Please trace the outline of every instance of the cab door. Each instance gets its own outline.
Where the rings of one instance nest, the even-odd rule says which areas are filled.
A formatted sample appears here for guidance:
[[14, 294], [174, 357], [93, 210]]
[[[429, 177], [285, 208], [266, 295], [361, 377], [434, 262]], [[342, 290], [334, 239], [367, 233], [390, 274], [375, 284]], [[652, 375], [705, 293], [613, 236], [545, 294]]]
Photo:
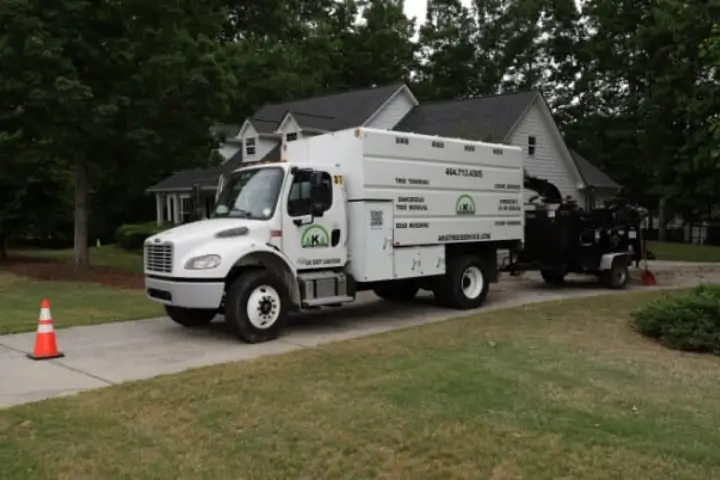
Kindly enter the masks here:
[[345, 207], [345, 197], [341, 176], [331, 168], [314, 169], [293, 168], [284, 195], [282, 239], [283, 251], [298, 270], [306, 270], [336, 268], [344, 266], [347, 260], [347, 221]]

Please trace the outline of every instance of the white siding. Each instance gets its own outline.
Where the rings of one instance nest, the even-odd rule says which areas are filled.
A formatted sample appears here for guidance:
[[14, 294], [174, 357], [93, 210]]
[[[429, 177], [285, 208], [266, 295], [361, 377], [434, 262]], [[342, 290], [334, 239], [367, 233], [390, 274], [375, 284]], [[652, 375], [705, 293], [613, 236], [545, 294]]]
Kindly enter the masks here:
[[293, 117], [290, 115], [285, 118], [283, 123], [280, 126], [276, 132], [278, 133], [282, 133], [283, 135], [287, 133], [296, 132], [300, 130], [299, 126]]
[[372, 128], [385, 129], [391, 129], [396, 126], [403, 117], [405, 117], [416, 104], [408, 93], [404, 87], [403, 89], [381, 108], [364, 126]]
[[219, 148], [219, 152], [225, 161], [230, 158], [237, 153], [240, 149], [242, 145], [238, 143], [223, 143]]
[[250, 155], [246, 153], [243, 160], [245, 162], [251, 162], [260, 160], [272, 150], [278, 143], [279, 139], [268, 138], [262, 137], [255, 137], [256, 141], [255, 148], [255, 153]]
[[[510, 144], [521, 147], [525, 154], [525, 167], [529, 174], [552, 182], [560, 191], [563, 197], [570, 196], [582, 204], [586, 201], [576, 186], [575, 176], [562, 153], [561, 147], [554, 138], [552, 131], [555, 127], [549, 123], [540, 106], [537, 99], [519, 123], [515, 127], [509, 139]], [[535, 155], [528, 156], [528, 137], [533, 135], [536, 139]], [[526, 192], [526, 200], [536, 194], [533, 192]]]

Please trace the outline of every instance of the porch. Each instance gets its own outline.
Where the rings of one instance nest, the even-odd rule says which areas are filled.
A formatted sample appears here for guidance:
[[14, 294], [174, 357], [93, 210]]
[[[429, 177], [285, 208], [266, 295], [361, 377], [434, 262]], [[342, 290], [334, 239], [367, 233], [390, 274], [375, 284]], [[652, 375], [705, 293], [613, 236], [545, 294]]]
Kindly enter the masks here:
[[156, 203], [156, 221], [158, 226], [165, 224], [170, 224], [177, 225], [186, 223], [197, 220], [209, 218], [214, 210], [216, 188], [201, 189], [196, 199], [192, 191], [185, 190], [154, 192]]

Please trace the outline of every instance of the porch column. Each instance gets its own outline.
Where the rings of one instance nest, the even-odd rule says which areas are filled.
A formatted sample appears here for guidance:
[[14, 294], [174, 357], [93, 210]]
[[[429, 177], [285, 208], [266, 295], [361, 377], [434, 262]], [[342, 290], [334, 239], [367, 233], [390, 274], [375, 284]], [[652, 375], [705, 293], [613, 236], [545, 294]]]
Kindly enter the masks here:
[[156, 203], [156, 222], [158, 226], [162, 225], [164, 220], [163, 202], [163, 193], [155, 193]]
[[172, 206], [173, 200], [173, 196], [169, 194], [166, 194], [165, 197], [167, 213], [167, 217], [165, 219], [167, 222], [172, 223], [173, 221], [173, 204]]
[[180, 214], [180, 204], [181, 200], [180, 195], [176, 193], [173, 197], [174, 197], [174, 207], [173, 211], [174, 219], [174, 224], [179, 226], [181, 217]]

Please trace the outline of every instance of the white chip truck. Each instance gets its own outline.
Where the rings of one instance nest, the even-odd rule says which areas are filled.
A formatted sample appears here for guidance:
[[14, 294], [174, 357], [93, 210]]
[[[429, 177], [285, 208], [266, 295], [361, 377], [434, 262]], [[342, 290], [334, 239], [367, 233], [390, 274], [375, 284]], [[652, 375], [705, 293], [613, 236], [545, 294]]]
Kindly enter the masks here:
[[252, 343], [270, 340], [280, 335], [290, 312], [354, 302], [358, 291], [369, 290], [389, 301], [410, 301], [420, 289], [431, 290], [439, 303], [450, 308], [467, 309], [479, 307], [487, 297], [489, 284], [498, 281], [497, 250], [515, 248], [524, 241], [523, 182], [523, 153], [520, 147], [370, 128], [354, 128], [283, 143], [280, 162], [249, 164], [229, 174], [222, 184], [212, 218], [177, 226], [146, 239], [144, 249], [146, 293], [150, 299], [163, 303], [170, 318], [183, 326], [194, 327], [210, 323], [216, 314], [223, 314], [231, 330], [244, 341]]

